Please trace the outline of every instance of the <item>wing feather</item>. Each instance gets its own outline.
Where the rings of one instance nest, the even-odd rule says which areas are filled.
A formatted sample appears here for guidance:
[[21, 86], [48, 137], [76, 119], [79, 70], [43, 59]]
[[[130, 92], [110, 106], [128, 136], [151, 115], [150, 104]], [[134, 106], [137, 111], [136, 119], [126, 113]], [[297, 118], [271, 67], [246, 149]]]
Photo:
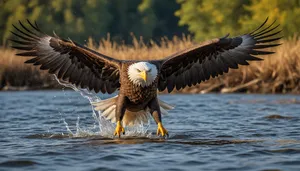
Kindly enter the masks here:
[[[112, 93], [120, 87], [119, 80], [119, 70], [122, 61], [110, 57], [96, 52], [70, 40], [61, 39], [55, 33], [54, 37], [49, 36], [41, 31], [36, 23], [32, 24], [28, 19], [28, 27], [19, 20], [19, 27], [12, 25], [16, 30], [11, 32], [19, 39], [11, 39], [12, 43], [18, 44], [11, 47], [13, 48], [24, 51], [16, 54], [17, 56], [32, 57], [24, 63], [39, 65], [41, 70], [48, 70], [49, 74], [56, 74], [58, 79], [63, 80], [82, 88], [87, 88], [96, 92]], [[109, 87], [109, 91], [105, 86]]]
[[166, 89], [170, 92], [176, 87], [177, 90], [189, 86], [194, 85], [203, 81], [207, 80], [211, 77], [215, 77], [228, 72], [229, 68], [237, 69], [239, 65], [249, 65], [248, 61], [257, 61], [263, 59], [253, 56], [256, 55], [268, 55], [274, 53], [265, 49], [281, 45], [273, 42], [282, 39], [277, 35], [282, 31], [276, 31], [280, 24], [276, 25], [274, 20], [269, 26], [265, 26], [268, 20], [267, 18], [259, 27], [250, 33], [235, 37], [229, 38], [229, 34], [221, 38], [211, 40], [191, 48], [182, 51], [172, 55], [160, 61], [161, 62], [161, 66], [158, 85], [158, 89], [162, 91]]

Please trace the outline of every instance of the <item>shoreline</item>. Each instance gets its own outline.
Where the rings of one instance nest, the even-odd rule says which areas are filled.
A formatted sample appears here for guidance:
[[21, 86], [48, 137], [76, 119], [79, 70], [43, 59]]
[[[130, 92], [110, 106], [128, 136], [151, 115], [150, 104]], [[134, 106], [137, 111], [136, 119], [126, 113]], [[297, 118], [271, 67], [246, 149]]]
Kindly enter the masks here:
[[[217, 90], [209, 88], [206, 89], [198, 88], [199, 86], [197, 87], [189, 87], [182, 90], [175, 90], [174, 92], [170, 93], [169, 93], [165, 90], [161, 92], [158, 91], [158, 94], [208, 94], [212, 93], [219, 94], [255, 94], [274, 95], [274, 94], [283, 95], [287, 94], [294, 95], [300, 95], [300, 91], [294, 92], [286, 92], [282, 93], [278, 92], [251, 92], [244, 89], [243, 91], [237, 91], [239, 90], [235, 87], [228, 88], [228, 87], [221, 88], [220, 90]], [[9, 92], [28, 91], [52, 91], [65, 90], [69, 90], [73, 91], [73, 89], [62, 85], [58, 85], [57, 87], [46, 87], [48, 86], [42, 87], [33, 87], [23, 86], [19, 87], [9, 86], [2, 87], [0, 90], [0, 94], [2, 92]], [[241, 87], [244, 85], [240, 85], [236, 87]], [[219, 87], [215, 87], [216, 89]], [[237, 90], [235, 91], [232, 90]]]

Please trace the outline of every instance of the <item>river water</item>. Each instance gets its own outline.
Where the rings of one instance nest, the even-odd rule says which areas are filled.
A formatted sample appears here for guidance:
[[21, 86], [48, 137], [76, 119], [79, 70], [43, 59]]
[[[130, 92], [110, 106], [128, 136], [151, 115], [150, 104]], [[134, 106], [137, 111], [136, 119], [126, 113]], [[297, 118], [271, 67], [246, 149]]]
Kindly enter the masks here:
[[[98, 117], [93, 111], [88, 99], [81, 96], [77, 91], [54, 91], [0, 92], [0, 170], [130, 170], [273, 170], [300, 170], [300, 96], [292, 95], [207, 94], [203, 95], [160, 95], [161, 99], [177, 106], [167, 116], [163, 117], [163, 122], [170, 134], [168, 139], [160, 138], [155, 135], [156, 127], [152, 119], [150, 124], [128, 129], [125, 136], [120, 139], [111, 137], [115, 126]], [[108, 96], [101, 96], [102, 99]]]

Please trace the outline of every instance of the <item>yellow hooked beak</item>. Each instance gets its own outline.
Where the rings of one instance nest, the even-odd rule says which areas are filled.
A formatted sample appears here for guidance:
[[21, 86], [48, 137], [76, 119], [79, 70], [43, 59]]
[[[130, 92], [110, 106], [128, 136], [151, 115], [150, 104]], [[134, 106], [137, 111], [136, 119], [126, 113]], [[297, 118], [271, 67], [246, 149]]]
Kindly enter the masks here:
[[141, 73], [140, 71], [141, 79], [142, 77], [145, 82], [147, 81], [147, 75], [146, 71], [142, 71]]

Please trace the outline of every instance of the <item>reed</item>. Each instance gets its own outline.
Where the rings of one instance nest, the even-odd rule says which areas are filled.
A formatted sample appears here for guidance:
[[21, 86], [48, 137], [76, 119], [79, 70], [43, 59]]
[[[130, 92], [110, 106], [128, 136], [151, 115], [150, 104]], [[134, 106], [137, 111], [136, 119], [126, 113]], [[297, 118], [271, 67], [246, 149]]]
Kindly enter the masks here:
[[[300, 41], [296, 38], [289, 40], [282, 40], [282, 45], [271, 50], [276, 52], [275, 54], [264, 56], [264, 61], [254, 62], [250, 62], [250, 66], [240, 66], [239, 69], [231, 69], [227, 74], [211, 79], [193, 87], [188, 87], [176, 93], [196, 93], [219, 92], [225, 93], [234, 92], [261, 93], [300, 93]], [[135, 59], [139, 60], [152, 59], [159, 59], [186, 48], [190, 47], [194, 44], [190, 36], [174, 37], [170, 40], [164, 37], [158, 43], [151, 41], [146, 44], [143, 39], [132, 36], [132, 45], [119, 44], [112, 42], [108, 33], [107, 38], [103, 39], [96, 43], [90, 38], [87, 43], [88, 47], [105, 54], [120, 59]], [[24, 64], [25, 58], [15, 56], [16, 51], [9, 48], [2, 47], [0, 50], [0, 88], [5, 89], [18, 89], [21, 87], [25, 89], [56, 88], [60, 87], [52, 77], [44, 71], [41, 71], [36, 67]]]

